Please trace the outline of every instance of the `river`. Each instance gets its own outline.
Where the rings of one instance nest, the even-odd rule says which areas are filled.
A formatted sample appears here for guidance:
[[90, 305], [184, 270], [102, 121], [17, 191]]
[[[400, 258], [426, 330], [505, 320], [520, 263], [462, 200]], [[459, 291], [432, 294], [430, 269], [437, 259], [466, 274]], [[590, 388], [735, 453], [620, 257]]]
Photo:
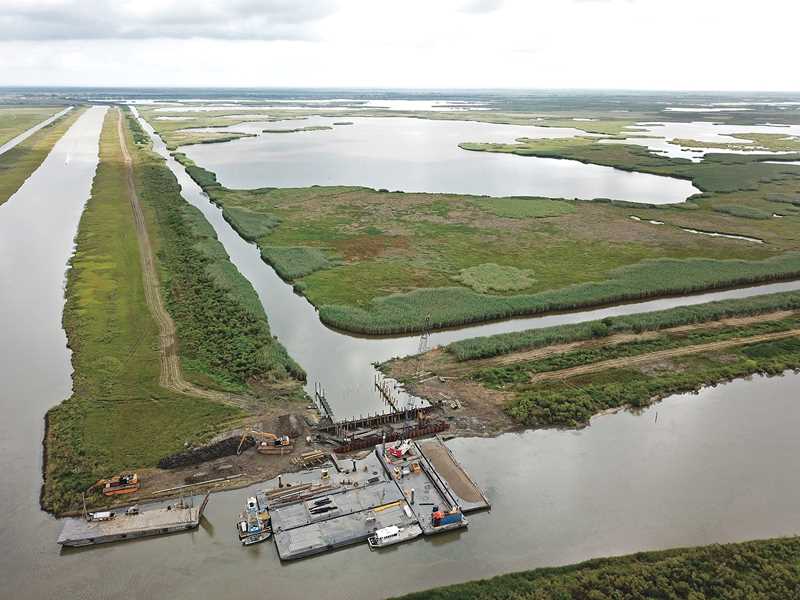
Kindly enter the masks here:
[[[579, 431], [536, 431], [484, 439], [455, 439], [448, 443], [494, 502], [492, 512], [473, 515], [469, 530], [414, 542], [379, 554], [358, 546], [303, 561], [281, 564], [271, 543], [243, 549], [232, 526], [247, 491], [237, 490], [214, 495], [203, 526], [196, 532], [86, 549], [61, 551], [55, 543], [60, 523], [37, 509], [43, 413], [70, 394], [69, 357], [59, 319], [63, 305], [63, 276], [81, 208], [87, 197], [97, 158], [97, 145], [103, 109], [94, 107], [77, 121], [41, 166], [0, 211], [0, 306], [8, 352], [0, 367], [5, 389], [0, 406], [0, 446], [5, 482], [0, 488], [3, 596], [25, 598], [247, 598], [268, 595], [285, 599], [328, 598], [376, 598], [518, 569], [572, 562], [591, 557], [655, 548], [739, 540], [795, 533], [800, 527], [800, 485], [792, 476], [800, 444], [796, 433], [800, 404], [795, 401], [800, 375], [737, 381], [692, 395], [674, 396], [638, 415], [625, 412], [594, 418], [590, 427]], [[352, 338], [320, 326], [312, 306], [299, 297], [262, 262], [255, 247], [236, 236], [176, 162], [170, 161], [189, 201], [203, 208], [237, 266], [254, 284], [269, 313], [273, 330], [296, 356], [314, 378], [329, 379], [358, 371], [370, 373], [368, 361], [416, 350], [416, 338], [381, 340]], [[580, 313], [514, 321], [434, 334], [432, 344], [492, 332], [684, 304], [699, 296]], [[368, 396], [356, 393], [335, 402], [346, 413], [350, 402], [367, 402]]]

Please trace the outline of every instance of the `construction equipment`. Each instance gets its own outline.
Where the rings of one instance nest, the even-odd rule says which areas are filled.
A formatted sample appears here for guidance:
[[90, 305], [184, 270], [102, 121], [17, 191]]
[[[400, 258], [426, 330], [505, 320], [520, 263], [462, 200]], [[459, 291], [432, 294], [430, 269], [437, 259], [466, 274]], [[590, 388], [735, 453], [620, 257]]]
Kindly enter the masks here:
[[110, 496], [133, 493], [140, 489], [140, 482], [137, 474], [126, 472], [108, 479], [100, 479], [87, 490], [90, 492], [97, 488], [101, 488], [101, 493], [106, 496]]
[[405, 440], [399, 440], [394, 446], [390, 446], [387, 450], [388, 454], [395, 458], [402, 458], [409, 450], [411, 446], [411, 442], [410, 438]]
[[251, 428], [243, 432], [237, 451], [237, 455], [241, 455], [247, 439], [251, 439], [256, 445], [257, 452], [261, 454], [283, 454], [293, 452], [293, 444], [291, 440], [288, 436], [277, 436], [271, 433], [258, 431]]

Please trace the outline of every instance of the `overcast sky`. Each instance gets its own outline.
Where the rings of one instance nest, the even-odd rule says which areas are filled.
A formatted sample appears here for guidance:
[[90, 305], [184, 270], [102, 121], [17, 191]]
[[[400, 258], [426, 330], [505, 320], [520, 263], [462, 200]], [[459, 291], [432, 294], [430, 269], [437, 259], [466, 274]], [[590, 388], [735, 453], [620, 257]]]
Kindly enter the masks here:
[[800, 90], [799, 48], [800, 2], [795, 0], [112, 0], [0, 0], [0, 85], [191, 86], [459, 87], [689, 89], [712, 90]]

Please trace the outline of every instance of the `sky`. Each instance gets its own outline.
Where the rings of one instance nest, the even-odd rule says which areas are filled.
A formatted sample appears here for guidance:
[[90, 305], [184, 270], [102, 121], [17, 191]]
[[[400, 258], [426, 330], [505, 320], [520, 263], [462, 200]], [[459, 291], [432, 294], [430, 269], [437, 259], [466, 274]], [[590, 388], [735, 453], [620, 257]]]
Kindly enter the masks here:
[[0, 0], [0, 85], [264, 87], [489, 88], [586, 88], [688, 90], [800, 90], [800, 70], [797, 66], [800, 2], [793, 0], [188, 0]]

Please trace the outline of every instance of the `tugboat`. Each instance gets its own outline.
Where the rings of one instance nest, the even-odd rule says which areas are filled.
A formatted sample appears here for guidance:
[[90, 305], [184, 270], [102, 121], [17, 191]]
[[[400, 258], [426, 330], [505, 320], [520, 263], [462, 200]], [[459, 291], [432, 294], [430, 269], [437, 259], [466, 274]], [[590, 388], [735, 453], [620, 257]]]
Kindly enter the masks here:
[[254, 496], [248, 498], [245, 512], [240, 515], [240, 519], [237, 522], [237, 531], [239, 539], [244, 546], [247, 546], [259, 543], [270, 538], [272, 533], [269, 514], [266, 508], [265, 497], [260, 500]]

